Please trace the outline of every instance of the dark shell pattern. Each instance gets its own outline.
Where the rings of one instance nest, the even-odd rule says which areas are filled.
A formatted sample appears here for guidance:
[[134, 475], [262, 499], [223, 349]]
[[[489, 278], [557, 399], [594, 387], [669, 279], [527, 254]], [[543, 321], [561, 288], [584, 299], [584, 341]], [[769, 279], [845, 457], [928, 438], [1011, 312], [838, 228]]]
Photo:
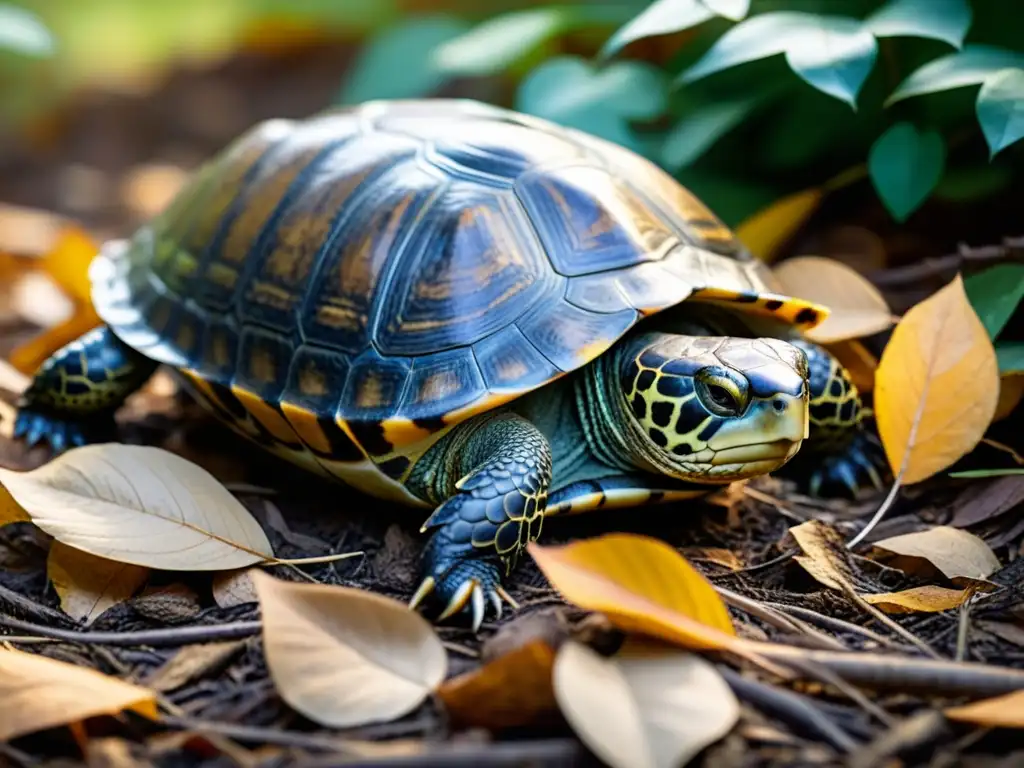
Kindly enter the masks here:
[[[120, 337], [152, 358], [186, 370], [230, 419], [248, 418], [277, 441], [340, 460], [383, 459], [449, 425], [525, 393], [596, 358], [642, 317], [691, 297], [702, 296], [784, 314], [794, 306], [769, 293], [766, 272], [702, 204], [657, 167], [625, 149], [542, 120], [468, 101], [376, 102], [299, 121], [272, 120], [251, 130], [200, 170], [167, 211], [125, 245], [108, 247], [94, 269], [94, 300], [101, 315]], [[405, 465], [381, 469], [398, 478]]]

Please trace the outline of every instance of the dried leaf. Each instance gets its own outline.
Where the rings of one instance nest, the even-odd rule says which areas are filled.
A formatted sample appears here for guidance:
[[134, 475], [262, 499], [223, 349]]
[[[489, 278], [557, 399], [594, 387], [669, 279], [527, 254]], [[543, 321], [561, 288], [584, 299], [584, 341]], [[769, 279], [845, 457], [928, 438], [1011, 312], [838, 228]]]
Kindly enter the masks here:
[[1007, 694], [974, 702], [969, 704], [945, 709], [944, 713], [946, 717], [952, 720], [988, 727], [1011, 728], [1024, 728], [1024, 690], [1018, 690]]
[[809, 520], [788, 530], [805, 554], [793, 557], [815, 580], [828, 587], [844, 592], [853, 581], [854, 575], [848, 561], [844, 541], [838, 532], [820, 520]]
[[557, 708], [552, 685], [552, 673], [555, 657], [553, 648], [542, 640], [535, 640], [479, 668], [446, 681], [437, 692], [456, 727], [479, 727], [495, 730], [525, 726], [546, 722]]
[[4, 487], [0, 484], [0, 526], [18, 522], [31, 522], [31, 518], [25, 510], [21, 507]]
[[861, 342], [853, 339], [824, 345], [846, 370], [857, 389], [863, 394], [870, 392], [874, 389], [878, 360]]
[[887, 613], [931, 612], [939, 612], [957, 608], [971, 596], [972, 589], [951, 589], [932, 585], [928, 585], [891, 593], [866, 594], [862, 596], [865, 601], [877, 606]]
[[742, 562], [736, 554], [732, 551], [724, 548], [710, 547], [695, 547], [686, 547], [683, 554], [689, 560], [701, 560], [718, 565], [733, 571], [739, 571], [744, 567]]
[[0, 468], [0, 482], [31, 517], [34, 523], [59, 541], [98, 556], [152, 568], [190, 571], [231, 569], [274, 557], [266, 535], [242, 504], [206, 471], [178, 456], [158, 448], [108, 443], [72, 449], [42, 467], [23, 473]]
[[1012, 414], [1024, 397], [1024, 375], [1017, 372], [1012, 372], [1001, 375], [999, 394], [993, 422], [1007, 418]]
[[90, 717], [130, 710], [155, 721], [157, 712], [154, 692], [83, 667], [20, 651], [0, 649], [0, 742], [53, 727], [74, 723]]
[[214, 673], [224, 667], [245, 646], [245, 641], [230, 641], [228, 642], [208, 643], [186, 646], [162, 666], [153, 672], [146, 681], [147, 686], [157, 691], [164, 692], [171, 691], [208, 674]]
[[875, 547], [905, 557], [925, 560], [949, 579], [983, 580], [1000, 568], [1000, 562], [991, 549], [981, 538], [963, 530], [947, 526], [936, 526], [928, 530], [897, 536], [874, 542]]
[[831, 343], [868, 336], [887, 329], [893, 324], [893, 315], [882, 295], [874, 285], [850, 267], [836, 260], [815, 256], [804, 256], [783, 260], [772, 270], [784, 293], [827, 306], [832, 311], [822, 323], [806, 332], [807, 337], [818, 343]]
[[97, 326], [102, 322], [90, 305], [77, 308], [73, 315], [65, 321], [47, 329], [25, 341], [10, 352], [9, 359], [12, 366], [22, 373], [28, 375], [33, 375], [48, 357], [67, 344], [75, 340]]
[[119, 562], [96, 556], [64, 544], [55, 540], [50, 549], [47, 562], [48, 577], [59, 597], [62, 609], [70, 616], [89, 625], [109, 608], [132, 597], [146, 581], [150, 572], [148, 568]]
[[711, 664], [698, 655], [649, 643], [629, 640], [613, 658], [605, 659], [583, 644], [566, 642], [559, 651], [554, 668], [555, 693], [561, 710], [580, 739], [603, 761], [613, 768], [676, 768], [687, 763], [703, 749], [726, 735], [738, 720], [740, 707], [730, 688]]
[[0, 359], [0, 388], [15, 395], [20, 395], [30, 384], [30, 378], [3, 359]]
[[951, 504], [953, 515], [949, 524], [954, 527], [961, 528], [980, 523], [1012, 510], [1024, 503], [1024, 475], [1009, 475], [996, 478], [984, 483], [973, 483], [962, 491]]
[[811, 188], [780, 199], [748, 218], [737, 227], [737, 237], [755, 256], [765, 262], [770, 263], [776, 258], [780, 249], [810, 217], [820, 205], [824, 197], [823, 190]]
[[53, 247], [41, 260], [41, 266], [68, 295], [84, 306], [91, 304], [91, 285], [88, 273], [90, 264], [99, 250], [98, 245], [86, 231], [75, 225], [67, 225], [58, 237]]
[[906, 484], [918, 482], [948, 467], [977, 445], [994, 416], [999, 388], [999, 379], [995, 352], [983, 325], [967, 299], [961, 278], [957, 276], [951, 283], [926, 300], [911, 308], [896, 327], [882, 357], [876, 377], [875, 405], [878, 428], [893, 472]]
[[633, 534], [614, 533], [561, 546], [544, 547], [531, 543], [527, 549], [553, 587], [568, 601], [582, 608], [606, 614], [613, 624], [626, 631], [643, 633], [688, 647], [702, 649], [718, 649], [738, 646], [738, 640], [726, 607], [711, 585], [672, 547], [656, 539]]
[[222, 608], [227, 608], [259, 601], [252, 578], [253, 567], [219, 573], [214, 577], [212, 583], [212, 592], [215, 603]]
[[281, 581], [259, 571], [251, 574], [258, 594], [263, 620], [264, 651], [270, 674], [282, 698], [296, 710], [323, 726], [340, 728], [393, 720], [415, 710], [445, 678], [448, 656], [433, 628], [424, 618], [397, 601], [353, 588]]

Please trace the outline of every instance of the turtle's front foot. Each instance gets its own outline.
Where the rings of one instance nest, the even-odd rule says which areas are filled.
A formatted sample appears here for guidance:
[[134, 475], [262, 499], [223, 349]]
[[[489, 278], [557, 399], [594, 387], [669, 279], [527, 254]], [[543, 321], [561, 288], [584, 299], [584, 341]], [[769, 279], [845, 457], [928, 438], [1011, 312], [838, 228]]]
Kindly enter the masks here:
[[15, 438], [22, 438], [29, 447], [44, 442], [48, 442], [53, 451], [58, 454], [70, 448], [111, 439], [116, 431], [112, 415], [108, 414], [82, 419], [73, 419], [23, 406], [18, 412], [14, 425], [13, 433]]
[[832, 496], [841, 495], [855, 497], [862, 487], [869, 484], [879, 491], [883, 488], [885, 480], [889, 475], [887, 460], [880, 442], [875, 434], [863, 428], [858, 430], [848, 445], [842, 451], [823, 456], [807, 477], [807, 491], [813, 496]]

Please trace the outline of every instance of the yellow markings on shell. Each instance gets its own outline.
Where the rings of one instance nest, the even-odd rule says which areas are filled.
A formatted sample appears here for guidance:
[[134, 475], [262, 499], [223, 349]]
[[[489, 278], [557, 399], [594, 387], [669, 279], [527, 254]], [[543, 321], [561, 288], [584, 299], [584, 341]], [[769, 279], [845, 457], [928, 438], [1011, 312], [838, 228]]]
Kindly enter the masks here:
[[601, 355], [611, 347], [614, 341], [606, 339], [597, 339], [579, 346], [577, 354], [578, 359], [582, 361], [582, 364], [588, 363]]
[[279, 442], [293, 445], [301, 442], [298, 437], [285, 418], [272, 407], [266, 403], [264, 399], [236, 385], [232, 385], [230, 389], [249, 414], [273, 436]]
[[185, 350], [191, 349], [195, 342], [196, 336], [194, 327], [187, 321], [182, 321], [176, 333], [175, 343], [178, 348]]
[[211, 352], [213, 365], [219, 368], [224, 368], [231, 362], [228, 343], [225, 332], [221, 330], [216, 330], [212, 332]]
[[694, 291], [688, 300], [698, 302], [727, 307], [733, 310], [758, 316], [778, 319], [801, 330], [806, 330], [817, 326], [829, 316], [830, 310], [825, 306], [801, 299], [768, 293], [759, 293], [755, 301], [740, 300], [747, 295], [740, 291], [710, 287], [706, 287]]
[[319, 424], [319, 417], [313, 412], [299, 405], [287, 402], [282, 402], [280, 407], [282, 412], [293, 430], [302, 442], [314, 451], [323, 454], [329, 454], [331, 450], [331, 444]]
[[206, 271], [206, 277], [215, 284], [227, 289], [233, 289], [238, 279], [238, 272], [234, 269], [220, 263], [214, 262], [209, 265]]
[[448, 412], [444, 417], [446, 425], [453, 426], [469, 418], [498, 408], [516, 399], [524, 394], [524, 390], [494, 390], [465, 406]]
[[311, 360], [299, 373], [299, 391], [304, 395], [312, 397], [318, 397], [327, 394], [327, 381], [323, 371], [322, 373]]
[[382, 421], [384, 438], [395, 450], [400, 449], [430, 438], [434, 433], [423, 427], [416, 425], [411, 419], [403, 418], [393, 418]]
[[[651, 504], [658, 504], [696, 498], [715, 490], [715, 486], [709, 486], [708, 490], [671, 490], [636, 488], [624, 488], [586, 494], [548, 507], [545, 512], [545, 516], [566, 515], [573, 515], [598, 509], [613, 509]], [[657, 500], [651, 500], [654, 493], [663, 494]]]
[[253, 351], [249, 364], [250, 374], [257, 380], [261, 382], [268, 383], [275, 381], [277, 377], [277, 368], [275, 359], [271, 352], [264, 348], [258, 348]]

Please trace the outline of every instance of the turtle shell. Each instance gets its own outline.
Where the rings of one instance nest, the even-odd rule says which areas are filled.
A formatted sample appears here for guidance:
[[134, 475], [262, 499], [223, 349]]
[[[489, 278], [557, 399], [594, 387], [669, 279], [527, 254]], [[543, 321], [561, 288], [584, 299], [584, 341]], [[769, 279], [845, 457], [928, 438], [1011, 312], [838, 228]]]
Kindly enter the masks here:
[[730, 302], [742, 310], [771, 314], [800, 327], [821, 320], [814, 306], [772, 293], [769, 274], [702, 203], [654, 165], [626, 149], [542, 120], [467, 100], [374, 102], [301, 121], [272, 120], [258, 125], [199, 170], [166, 211], [124, 244], [110, 244], [93, 266], [93, 298], [99, 313], [120, 338], [155, 360], [183, 369], [235, 419], [248, 419], [274, 439], [337, 458], [383, 460], [461, 420], [515, 398], [585, 364], [602, 353], [643, 317], [688, 299]]

